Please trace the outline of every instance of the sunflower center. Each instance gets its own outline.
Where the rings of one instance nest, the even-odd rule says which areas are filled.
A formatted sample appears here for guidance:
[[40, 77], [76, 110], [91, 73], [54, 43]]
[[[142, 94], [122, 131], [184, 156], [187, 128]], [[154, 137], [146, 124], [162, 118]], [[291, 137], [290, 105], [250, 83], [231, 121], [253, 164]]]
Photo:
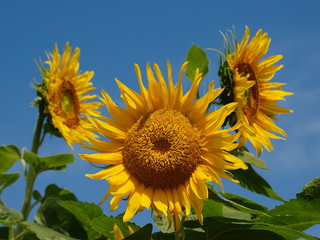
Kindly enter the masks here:
[[257, 80], [254, 71], [248, 63], [241, 63], [236, 66], [237, 69], [241, 76], [247, 76], [248, 73], [249, 75], [248, 80], [250, 81], [254, 81], [255, 83], [252, 87], [245, 92], [245, 96], [247, 100], [246, 106], [242, 109], [245, 115], [249, 121], [250, 123], [254, 121], [256, 113], [258, 112], [259, 102], [259, 88]]
[[160, 109], [150, 114], [141, 117], [130, 129], [127, 134], [123, 147], [123, 164], [127, 170], [137, 179], [142, 182], [147, 186], [154, 188], [172, 188], [182, 184], [191, 177], [193, 172], [201, 162], [201, 154], [200, 135], [198, 131], [183, 114], [177, 111], [173, 110]]
[[75, 88], [74, 88], [73, 84], [68, 81], [64, 81], [60, 86], [57, 92], [57, 102], [58, 102], [56, 110], [55, 109], [56, 114], [64, 118], [65, 119], [64, 123], [69, 127], [71, 127], [78, 124], [79, 120], [79, 103]]

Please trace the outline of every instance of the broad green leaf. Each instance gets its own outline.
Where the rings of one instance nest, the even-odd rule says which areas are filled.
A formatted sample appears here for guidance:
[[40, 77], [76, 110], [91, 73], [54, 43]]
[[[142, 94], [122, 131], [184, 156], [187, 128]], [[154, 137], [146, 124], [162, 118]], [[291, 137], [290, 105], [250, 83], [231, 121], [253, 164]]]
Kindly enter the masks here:
[[0, 174], [0, 195], [1, 193], [4, 189], [12, 184], [17, 181], [20, 175], [19, 173], [12, 173], [8, 174]]
[[294, 229], [288, 228], [281, 226], [274, 225], [260, 224], [257, 224], [253, 225], [252, 229], [256, 229], [272, 231], [272, 232], [280, 235], [286, 240], [295, 240], [299, 239], [312, 240], [319, 240], [319, 238], [312, 236], [300, 231]]
[[268, 209], [267, 207], [257, 203], [253, 201], [243, 197], [236, 194], [224, 192], [220, 192], [221, 195], [230, 200], [239, 204], [247, 207], [251, 209], [254, 209], [259, 211], [266, 212], [268, 211]]
[[223, 216], [223, 204], [220, 203], [212, 200], [210, 199], [204, 199], [204, 204], [202, 213], [204, 218], [206, 217], [217, 216]]
[[38, 239], [43, 240], [76, 240], [76, 239], [63, 234], [46, 227], [40, 225], [36, 223], [30, 222], [23, 222], [23, 226], [24, 224], [28, 230], [29, 229], [30, 231], [35, 233]]
[[248, 168], [247, 170], [237, 169], [239, 170], [229, 170], [229, 171], [232, 175], [232, 176], [235, 180], [239, 180], [241, 186], [253, 192], [272, 198], [277, 200], [284, 201], [271, 187], [268, 182], [257, 173], [250, 164], [247, 164]]
[[262, 169], [266, 169], [269, 170], [266, 166], [265, 162], [248, 151], [243, 147], [242, 148], [236, 149], [230, 152], [230, 153], [239, 158], [243, 161], [248, 164], [253, 165], [257, 167]]
[[91, 221], [95, 218], [102, 216], [103, 216], [103, 212], [101, 208], [95, 204], [91, 203], [82, 202], [76, 201], [60, 201], [59, 204], [62, 207], [70, 213], [81, 223], [83, 227], [86, 231], [88, 236], [88, 239], [97, 239], [100, 235], [101, 234], [91, 228]]
[[306, 199], [304, 200], [309, 200], [320, 199], [320, 177], [313, 179], [310, 183], [306, 184], [304, 188], [303, 187], [302, 192], [297, 194], [297, 198]]
[[301, 199], [293, 199], [281, 205], [277, 206], [273, 209], [268, 212], [268, 217], [261, 216], [257, 221], [259, 222], [283, 226], [287, 228], [291, 228], [296, 230], [303, 231], [316, 224], [320, 224], [320, 199], [313, 200], [309, 201]]
[[42, 202], [46, 200], [47, 198], [52, 197], [58, 198], [61, 200], [66, 200], [77, 201], [77, 199], [75, 195], [70, 191], [68, 189], [64, 189], [60, 188], [56, 185], [55, 184], [51, 184], [47, 186], [45, 190], [45, 195], [42, 200]]
[[[208, 240], [206, 237], [204, 232], [202, 231], [198, 231], [187, 229], [185, 231], [185, 240]], [[153, 234], [152, 235], [152, 239], [155, 240], [175, 240], [175, 233], [167, 233], [157, 232]]]
[[124, 240], [151, 240], [152, 226], [152, 224], [148, 224], [146, 225], [134, 233], [130, 235], [129, 236], [124, 238]]
[[4, 206], [0, 204], [0, 224], [8, 226], [19, 224], [23, 219], [23, 217], [22, 213], [14, 209], [11, 209]]
[[89, 225], [91, 220], [96, 217], [102, 216], [103, 212], [101, 208], [97, 205], [93, 203], [82, 202], [78, 201], [63, 201], [59, 202], [60, 207], [61, 206], [65, 209], [72, 213], [79, 221], [86, 225]]
[[[204, 219], [204, 225], [200, 227], [202, 227], [206, 234], [207, 239], [214, 240], [258, 240], [256, 239], [263, 240], [286, 240], [283, 237], [271, 231], [251, 229], [254, 224], [249, 221], [219, 217], [209, 217]], [[185, 223], [186, 227], [188, 227], [188, 223]]]
[[207, 74], [208, 70], [209, 61], [206, 54], [204, 50], [195, 45], [193, 45], [189, 50], [187, 54], [186, 61], [188, 61], [188, 63], [186, 75], [188, 79], [192, 82], [194, 81], [196, 71], [198, 68], [201, 74], [202, 72], [202, 77], [203, 77]]
[[5, 172], [11, 168], [15, 162], [21, 159], [21, 156], [20, 151], [16, 145], [3, 145], [1, 146], [0, 147], [0, 173], [4, 173]]
[[207, 217], [214, 217], [212, 216], [221, 217], [233, 218], [237, 219], [250, 220], [252, 215], [252, 214], [245, 212], [244, 212], [237, 210], [233, 209], [235, 208], [226, 207], [223, 203], [214, 201], [210, 199], [205, 199], [204, 201], [204, 205], [202, 213], [204, 218]]
[[255, 209], [252, 209], [248, 207], [235, 202], [228, 199], [225, 199], [221, 198], [211, 184], [207, 184], [209, 192], [209, 196], [208, 200], [211, 200], [221, 204], [226, 207], [245, 213], [253, 214], [258, 215], [266, 215], [266, 213], [259, 211]]
[[58, 198], [50, 197], [45, 200], [39, 208], [37, 212], [35, 217], [36, 223], [40, 225], [51, 229], [57, 232], [79, 239], [87, 239], [87, 233], [79, 221], [75, 218], [73, 214], [61, 207], [58, 203], [60, 201]]
[[72, 154], [61, 154], [44, 157], [41, 157], [33, 153], [29, 152], [25, 152], [23, 157], [28, 164], [32, 165], [35, 170], [38, 174], [44, 171], [49, 170], [65, 170], [66, 166], [66, 164], [73, 163], [74, 161], [74, 155]]
[[95, 218], [91, 221], [90, 225], [92, 229], [104, 236], [113, 239], [113, 233], [114, 224], [117, 224], [124, 236], [129, 236], [130, 234], [128, 227], [129, 226], [131, 227], [133, 231], [137, 231], [140, 227], [133, 223], [127, 222], [123, 222], [121, 217], [114, 217], [110, 216], [110, 217], [103, 215]]
[[173, 224], [173, 218], [174, 217], [168, 216], [171, 217], [171, 226], [169, 220], [162, 212], [161, 215], [156, 211], [152, 209], [151, 209], [153, 221], [156, 227], [162, 231], [162, 232], [167, 233], [171, 233], [175, 231], [172, 222]]

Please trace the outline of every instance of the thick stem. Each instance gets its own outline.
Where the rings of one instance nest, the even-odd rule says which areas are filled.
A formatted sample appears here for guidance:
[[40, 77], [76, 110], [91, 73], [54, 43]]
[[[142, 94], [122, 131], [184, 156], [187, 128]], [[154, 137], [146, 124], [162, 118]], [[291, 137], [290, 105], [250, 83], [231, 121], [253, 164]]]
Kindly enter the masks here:
[[185, 220], [185, 216], [181, 216], [183, 217], [181, 218], [179, 226], [176, 226], [175, 236], [175, 240], [184, 240], [185, 238], [185, 234], [183, 225]]
[[[37, 174], [33, 166], [29, 165], [29, 167], [25, 175], [26, 183], [26, 187], [25, 196], [22, 209], [23, 219], [23, 221], [27, 221], [31, 210], [31, 200], [32, 196], [33, 188], [37, 175]], [[41, 136], [44, 119], [44, 116], [41, 110], [39, 108], [39, 113], [37, 121], [35, 128], [34, 133], [31, 150], [33, 153], [37, 154], [40, 146], [41, 144]], [[17, 228], [16, 232], [16, 236], [20, 235], [23, 230], [23, 228], [20, 224]]]
[[41, 144], [41, 136], [42, 130], [44, 119], [45, 118], [42, 112], [39, 109], [39, 113], [36, 125], [35, 127], [33, 139], [31, 151], [36, 154], [38, 153], [38, 150]]
[[14, 240], [15, 239], [14, 236], [14, 230], [13, 226], [9, 226], [9, 233], [8, 240]]

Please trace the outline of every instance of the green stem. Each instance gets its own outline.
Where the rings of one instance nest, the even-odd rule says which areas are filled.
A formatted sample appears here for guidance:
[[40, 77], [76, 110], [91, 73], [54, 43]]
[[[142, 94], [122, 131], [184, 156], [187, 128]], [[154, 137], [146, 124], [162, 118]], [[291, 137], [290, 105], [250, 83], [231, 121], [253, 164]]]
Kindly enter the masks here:
[[[25, 175], [26, 183], [26, 188], [24, 201], [22, 209], [23, 219], [23, 221], [27, 221], [31, 210], [31, 200], [32, 196], [33, 188], [37, 175], [37, 174], [34, 168], [30, 165]], [[39, 113], [37, 121], [35, 128], [34, 133], [31, 150], [33, 154], [34, 153], [37, 154], [40, 146], [41, 144], [41, 136], [43, 125], [44, 120], [45, 118], [41, 110], [39, 108]], [[16, 237], [22, 233], [23, 229], [22, 225], [18, 225], [16, 233]]]
[[35, 129], [33, 138], [32, 147], [31, 151], [36, 154], [38, 153], [38, 150], [41, 144], [40, 135], [41, 137], [42, 130], [44, 119], [45, 118], [40, 109]]
[[10, 240], [14, 240], [15, 239], [14, 236], [14, 230], [13, 226], [9, 226], [9, 234], [8, 239]]
[[185, 238], [185, 234], [183, 225], [185, 220], [185, 216], [182, 216], [180, 224], [180, 227], [179, 225], [177, 229], [176, 227], [175, 236], [175, 240], [184, 240]]

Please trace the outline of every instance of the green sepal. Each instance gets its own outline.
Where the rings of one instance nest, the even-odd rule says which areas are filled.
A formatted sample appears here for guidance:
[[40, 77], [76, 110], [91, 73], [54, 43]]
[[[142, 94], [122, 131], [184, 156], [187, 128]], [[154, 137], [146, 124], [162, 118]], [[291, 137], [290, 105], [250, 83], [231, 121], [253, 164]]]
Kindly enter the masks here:
[[[223, 91], [219, 96], [219, 100], [218, 104], [221, 105], [226, 105], [232, 102], [234, 102], [233, 89], [232, 72], [229, 67], [227, 61], [222, 62], [222, 60], [220, 60], [220, 66], [218, 72], [218, 74], [220, 78], [220, 84], [222, 89], [223, 87]], [[222, 126], [224, 126], [228, 124], [228, 122], [231, 127], [236, 124], [237, 120], [235, 112], [232, 112], [231, 114], [227, 116], [225, 121]]]
[[1, 146], [0, 147], [0, 173], [3, 173], [10, 169], [14, 164], [17, 161], [21, 159], [21, 156], [19, 148], [15, 145], [3, 145]]
[[187, 54], [186, 61], [188, 61], [188, 64], [186, 74], [187, 78], [192, 82], [194, 81], [196, 71], [198, 68], [201, 74], [202, 72], [202, 77], [203, 79], [208, 72], [209, 70], [208, 64], [209, 66], [209, 61], [207, 56], [204, 50], [203, 50], [196, 45], [194, 44], [189, 50]]

